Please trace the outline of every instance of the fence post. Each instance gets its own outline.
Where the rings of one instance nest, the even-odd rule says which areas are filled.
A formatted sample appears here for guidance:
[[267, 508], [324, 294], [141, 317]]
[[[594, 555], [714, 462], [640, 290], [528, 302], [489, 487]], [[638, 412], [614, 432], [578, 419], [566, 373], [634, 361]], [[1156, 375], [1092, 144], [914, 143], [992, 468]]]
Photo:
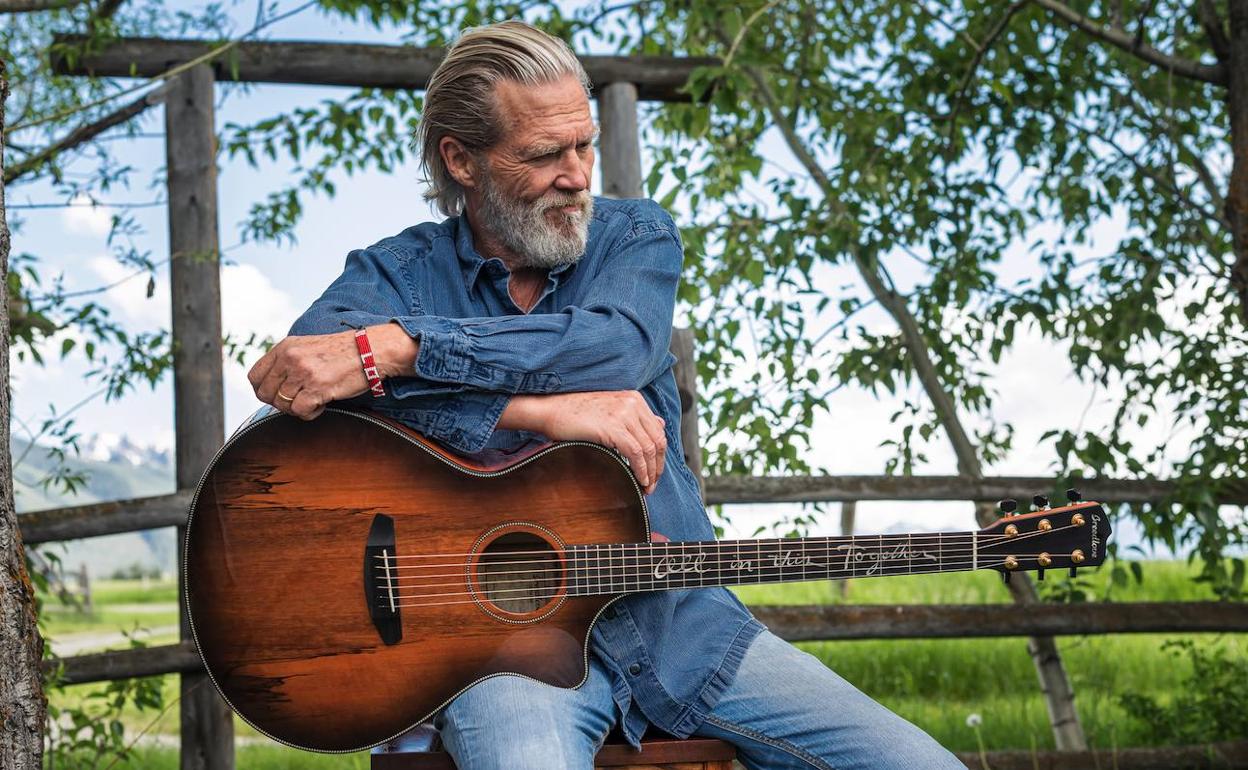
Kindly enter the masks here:
[[[209, 65], [198, 65], [173, 79], [166, 100], [166, 134], [174, 386], [176, 481], [178, 489], [193, 488], [224, 439], [222, 332], [214, 116], [214, 75]], [[204, 673], [184, 673], [181, 677], [181, 770], [232, 770], [234, 766], [232, 714]], [[183, 642], [192, 638], [184, 600], [180, 604], [180, 635]], [[183, 549], [179, 547], [179, 580], [185, 576], [181, 565]], [[186, 528], [178, 527], [178, 543], [184, 542]], [[185, 597], [186, 585], [180, 585], [180, 597]]]
[[693, 331], [687, 328], [678, 328], [673, 330], [670, 349], [677, 360], [674, 366], [674, 373], [681, 404], [681, 420], [680, 433], [684, 456], [687, 465], [699, 483], [700, 492], [705, 500], [705, 480], [702, 473], [701, 454], [697, 409], [697, 380]]
[[604, 196], [616, 198], [643, 198], [637, 106], [637, 88], [633, 83], [618, 82], [605, 85], [598, 94], [598, 113], [601, 130], [600, 145], [602, 176], [602, 189]]
[[[848, 538], [854, 534], [856, 510], [856, 501], [846, 501], [841, 504], [840, 519], [841, 535]], [[848, 599], [850, 579], [845, 579], [836, 582], [840, 595], [841, 599]]]

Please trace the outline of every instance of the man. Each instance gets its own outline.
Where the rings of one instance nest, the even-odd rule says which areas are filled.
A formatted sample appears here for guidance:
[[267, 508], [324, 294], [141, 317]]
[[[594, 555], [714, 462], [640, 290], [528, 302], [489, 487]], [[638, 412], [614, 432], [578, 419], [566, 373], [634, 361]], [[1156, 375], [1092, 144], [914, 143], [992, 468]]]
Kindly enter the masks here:
[[[467, 31], [451, 48], [429, 84], [418, 138], [431, 187], [427, 194], [449, 219], [418, 225], [349, 255], [344, 272], [248, 374], [259, 399], [300, 418], [313, 419], [331, 402], [347, 400], [390, 415], [458, 451], [508, 447], [532, 438], [595, 441], [621, 451], [644, 489], [654, 529], [673, 540], [713, 540], [713, 531], [680, 448], [678, 399], [668, 349], [683, 250], [672, 218], [651, 201], [594, 199], [589, 194], [596, 132], [589, 108], [587, 77], [567, 45], [527, 25], [509, 22]], [[511, 676], [492, 677], [466, 690], [435, 717], [445, 745], [463, 770], [586, 768], [612, 726], [635, 746], [649, 724], [682, 738], [694, 734], [720, 737], [739, 746], [741, 761], [750, 768], [962, 768], [955, 758], [916, 728], [867, 698], [817, 660], [770, 634], [726, 588], [634, 594], [608, 608], [593, 629], [588, 679], [574, 691]], [[356, 348], [356, 329], [365, 329], [382, 383], [371, 383]]]

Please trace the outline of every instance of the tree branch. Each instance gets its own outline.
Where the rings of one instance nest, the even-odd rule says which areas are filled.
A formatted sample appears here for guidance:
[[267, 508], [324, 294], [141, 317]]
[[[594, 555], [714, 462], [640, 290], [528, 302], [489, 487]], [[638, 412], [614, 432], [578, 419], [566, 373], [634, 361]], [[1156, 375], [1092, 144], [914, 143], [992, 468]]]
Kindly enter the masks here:
[[1216, 8], [1212, 0], [1198, 0], [1195, 6], [1195, 12], [1200, 23], [1209, 38], [1213, 49], [1219, 61], [1225, 63], [1230, 59], [1230, 43]]
[[967, 92], [981, 63], [987, 52], [1003, 32], [1012, 17], [1031, 0], [1016, 0], [1005, 12], [987, 36], [982, 44], [972, 43], [976, 51], [971, 63], [961, 83], [948, 116], [949, 126], [946, 142], [947, 148], [951, 148], [953, 136], [956, 129], [956, 119]]
[[1223, 64], [1209, 65], [1167, 54], [1142, 41], [1137, 45], [1135, 39], [1120, 26], [1106, 26], [1070, 8], [1058, 0], [1033, 0], [1038, 4], [1095, 38], [1108, 43], [1148, 63], [1153, 64], [1167, 71], [1192, 79], [1224, 86], [1228, 85], [1227, 69]]
[[126, 122], [151, 107], [164, 101], [168, 86], [163, 85], [145, 94], [138, 99], [95, 121], [77, 127], [63, 138], [8, 169], [4, 172], [4, 183], [9, 184], [25, 175], [36, 171], [49, 162], [57, 155], [89, 141], [108, 129]]

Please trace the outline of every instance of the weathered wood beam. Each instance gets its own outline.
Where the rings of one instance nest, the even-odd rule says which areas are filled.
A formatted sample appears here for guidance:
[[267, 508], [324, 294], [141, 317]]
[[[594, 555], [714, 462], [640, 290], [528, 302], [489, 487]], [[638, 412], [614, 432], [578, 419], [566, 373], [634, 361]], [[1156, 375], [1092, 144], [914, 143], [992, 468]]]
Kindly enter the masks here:
[[171, 526], [180, 526], [186, 522], [193, 491], [188, 489], [173, 494], [98, 503], [32, 512], [19, 516], [19, 523], [24, 541], [28, 545], [52, 541], [68, 540]]
[[603, 195], [614, 198], [643, 198], [637, 105], [637, 86], [627, 82], [614, 82], [597, 89], [598, 115], [601, 132], [599, 153], [601, 161], [602, 187]]
[[[223, 354], [217, 192], [217, 151], [214, 110], [215, 80], [212, 69], [201, 64], [182, 73], [170, 82], [165, 111], [173, 355], [173, 380], [175, 431], [175, 479], [179, 490], [195, 486], [224, 440]], [[234, 770], [233, 717], [226, 703], [208, 683], [206, 671], [183, 672], [180, 683], [180, 770]], [[184, 644], [192, 639], [190, 620], [184, 605], [180, 605], [180, 638]], [[186, 528], [178, 527], [178, 543], [185, 542]], [[179, 580], [179, 596], [186, 597], [187, 587]], [[179, 577], [183, 575], [182, 550], [179, 546]]]
[[[44, 672], [50, 672], [60, 665], [64, 665], [62, 681], [68, 684], [76, 684], [124, 679], [174, 673], [204, 671], [202, 661], [193, 643], [185, 643], [110, 651], [44, 660], [43, 665]], [[206, 682], [205, 687], [212, 687]]]
[[989, 751], [982, 756], [975, 752], [959, 752], [956, 757], [971, 770], [982, 770], [987, 767], [997, 770], [1093, 770], [1099, 768], [1121, 770], [1175, 770], [1179, 768], [1190, 770], [1231, 770], [1248, 767], [1248, 741], [1240, 740], [1189, 746], [1103, 749], [1080, 751]]
[[1134, 602], [1116, 603], [1009, 605], [830, 605], [752, 606], [751, 611], [778, 636], [790, 641], [814, 641], [860, 639], [941, 638], [1144, 633], [1248, 632], [1248, 606], [1219, 602]]
[[[735, 503], [826, 502], [896, 500], [976, 500], [993, 501], [1007, 498], [1028, 499], [1034, 494], [1055, 490], [1054, 477], [993, 477], [976, 480], [958, 476], [711, 476], [706, 479], [707, 504]], [[1081, 490], [1085, 499], [1107, 502], [1146, 502], [1160, 500], [1174, 491], [1175, 482], [1167, 480], [1071, 479], [1066, 483]], [[1220, 503], [1230, 505], [1248, 505], [1248, 480], [1229, 480], [1218, 483], [1219, 489], [1215, 496]]]
[[[423, 90], [445, 51], [440, 48], [300, 41], [242, 42], [211, 64], [217, 81], [254, 82]], [[71, 61], [61, 56], [53, 59], [52, 66], [57, 74], [105, 77], [156, 77], [171, 66], [207, 54], [217, 43], [200, 40], [144, 38], [121, 38], [106, 48]], [[579, 58], [596, 87], [612, 83], [631, 83], [637, 87], [637, 99], [659, 101], [689, 101], [687, 96], [678, 92], [696, 67], [718, 64], [718, 59], [702, 57], [625, 56], [586, 55]], [[82, 41], [81, 36], [64, 35], [56, 37], [58, 43], [72, 46]]]
[[[754, 605], [749, 609], [776, 634], [790, 641], [818, 641], [868, 639], [969, 638], [1035, 635], [1080, 635], [1124, 633], [1248, 632], [1248, 608], [1227, 602], [1134, 602], [1117, 604], [1039, 605], [1024, 608], [1011, 605]], [[191, 640], [179, 644], [95, 653], [46, 661], [45, 670], [63, 662], [67, 684], [203, 670], [200, 658]]]

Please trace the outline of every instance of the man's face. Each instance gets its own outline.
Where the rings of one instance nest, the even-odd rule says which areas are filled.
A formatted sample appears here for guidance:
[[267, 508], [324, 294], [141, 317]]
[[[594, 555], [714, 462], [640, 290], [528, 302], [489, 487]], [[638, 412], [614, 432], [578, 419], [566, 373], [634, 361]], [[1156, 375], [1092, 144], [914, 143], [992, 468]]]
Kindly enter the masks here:
[[498, 109], [506, 124], [503, 139], [478, 156], [485, 166], [477, 191], [481, 225], [488, 228], [529, 266], [547, 268], [576, 261], [584, 252], [593, 203], [589, 190], [594, 158], [593, 142], [596, 132], [584, 90], [575, 78], [569, 77], [555, 83], [533, 87], [505, 81], [496, 87]]

